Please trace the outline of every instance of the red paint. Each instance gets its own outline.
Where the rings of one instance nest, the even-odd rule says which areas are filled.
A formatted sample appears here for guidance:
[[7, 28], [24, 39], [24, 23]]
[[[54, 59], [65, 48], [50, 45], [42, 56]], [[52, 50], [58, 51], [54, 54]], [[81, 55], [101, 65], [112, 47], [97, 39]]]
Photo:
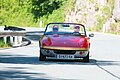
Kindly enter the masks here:
[[67, 47], [80, 48], [89, 48], [89, 43], [88, 38], [77, 36], [61, 35], [56, 35], [58, 36], [54, 35], [47, 35], [49, 36], [44, 36], [42, 40], [42, 45], [45, 46], [49, 46], [62, 47]]

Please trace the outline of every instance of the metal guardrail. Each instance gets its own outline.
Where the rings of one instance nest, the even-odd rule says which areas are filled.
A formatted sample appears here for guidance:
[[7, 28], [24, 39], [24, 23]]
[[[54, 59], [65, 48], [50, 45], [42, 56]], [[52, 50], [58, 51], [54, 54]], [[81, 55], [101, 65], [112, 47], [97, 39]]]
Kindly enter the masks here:
[[21, 32], [17, 31], [12, 32], [14, 31], [3, 31], [1, 32], [0, 33], [0, 37], [9, 36], [25, 36], [26, 32], [24, 31]]
[[7, 37], [10, 37], [10, 44], [13, 46], [18, 46], [22, 44], [22, 37], [25, 36], [26, 32], [25, 29], [11, 26], [8, 26], [7, 28], [6, 24], [4, 30], [0, 31], [0, 37], [3, 37], [4, 42], [6, 45], [7, 41]]
[[[23, 28], [20, 28], [12, 26], [1, 26], [0, 29], [0, 37], [3, 37], [4, 42], [6, 45], [7, 41], [7, 37], [10, 37], [10, 44], [13, 46], [20, 46], [22, 42], [24, 43], [23, 40], [24, 42], [24, 37], [25, 39], [27, 35], [27, 37], [29, 36], [36, 36], [34, 37], [38, 36], [36, 37], [43, 35], [45, 28], [25, 28], [27, 27]], [[30, 40], [32, 39], [30, 39], [28, 39]], [[29, 37], [30, 38], [32, 37]]]
[[4, 42], [6, 45], [7, 41], [7, 37], [10, 37], [10, 44], [13, 46], [18, 46], [22, 44], [22, 37], [25, 36], [26, 32], [19, 32], [15, 31], [17, 32], [6, 31], [4, 32], [0, 32], [0, 37], [3, 37]]

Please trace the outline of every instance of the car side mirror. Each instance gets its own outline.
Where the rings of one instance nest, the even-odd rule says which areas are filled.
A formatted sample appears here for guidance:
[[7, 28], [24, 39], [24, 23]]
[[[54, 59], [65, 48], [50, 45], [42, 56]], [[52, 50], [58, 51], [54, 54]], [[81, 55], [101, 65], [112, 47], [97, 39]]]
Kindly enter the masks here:
[[88, 37], [94, 37], [94, 34], [92, 33], [88, 35], [90, 36]]

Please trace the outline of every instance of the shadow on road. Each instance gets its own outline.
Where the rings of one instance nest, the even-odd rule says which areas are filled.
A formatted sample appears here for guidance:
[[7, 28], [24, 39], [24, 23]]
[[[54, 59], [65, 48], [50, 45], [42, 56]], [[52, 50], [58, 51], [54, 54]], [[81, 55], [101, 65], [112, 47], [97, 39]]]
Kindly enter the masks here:
[[56, 64], [69, 65], [96, 65], [96, 63], [102, 66], [115, 65], [120, 65], [120, 62], [118, 61], [108, 61], [100, 60], [90, 59], [90, 62], [88, 63], [76, 60], [75, 61], [73, 60], [68, 60], [70, 61], [66, 60], [53, 60], [39, 61], [38, 57], [34, 57], [21, 55], [13, 55], [15, 56], [9, 55], [0, 55], [0, 63], [4, 63], [17, 64], [26, 64], [41, 65], [52, 65]]
[[41, 35], [43, 35], [44, 32], [42, 31], [30, 31], [32, 32], [27, 32], [25, 36], [26, 38], [31, 40], [34, 41], [38, 41], [40, 39]]
[[[89, 63], [78, 61], [70, 60], [72, 61], [64, 60], [53, 60], [39, 61], [38, 57], [34, 57], [22, 55], [7, 55], [2, 54], [1, 56], [0, 54], [0, 63], [10, 64], [13, 65], [18, 65], [16, 64], [20, 65], [18, 64], [23, 65], [27, 64], [30, 65], [35, 65], [33, 66], [38, 65], [59, 65], [57, 64], [62, 65], [94, 65], [106, 72], [115, 77], [119, 79], [120, 79], [120, 78], [111, 72], [103, 68], [102, 66], [112, 66], [116, 65], [120, 66], [120, 61], [109, 61], [90, 59], [90, 62]], [[0, 79], [3, 80], [15, 79], [14, 80], [22, 79], [24, 78], [26, 80], [48, 80], [51, 78], [47, 77], [48, 76], [44, 73], [41, 73], [40, 70], [38, 74], [38, 72], [28, 72], [24, 71], [27, 70], [27, 65], [26, 67], [22, 66], [23, 67], [17, 66], [19, 67], [15, 66], [11, 67], [12, 66], [4, 66], [4, 68], [8, 68], [9, 69], [4, 69], [0, 70]], [[40, 78], [35, 77], [37, 74], [39, 77]], [[62, 79], [58, 79], [56, 80], [60, 80]]]
[[49, 80], [44, 78], [40, 78], [32, 77], [31, 75], [35, 76], [34, 75], [44, 76], [46, 74], [42, 73], [29, 72], [25, 72], [23, 71], [17, 70], [14, 68], [13, 70], [9, 70], [5, 71], [6, 70], [0, 71], [0, 79], [3, 80], [12, 80], [10, 79], [17, 80]]

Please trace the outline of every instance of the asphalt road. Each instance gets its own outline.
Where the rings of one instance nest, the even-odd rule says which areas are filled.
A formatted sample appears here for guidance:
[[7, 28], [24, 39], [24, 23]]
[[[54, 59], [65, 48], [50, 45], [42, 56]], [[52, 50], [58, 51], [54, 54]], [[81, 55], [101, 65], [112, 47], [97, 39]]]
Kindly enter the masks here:
[[95, 37], [93, 38], [91, 38], [91, 45], [90, 52], [91, 50], [90, 62], [88, 63], [72, 61], [55, 61], [51, 60], [45, 61], [40, 61], [38, 60], [39, 52], [38, 42], [39, 36], [37, 35], [38, 36], [33, 35], [28, 37], [31, 38], [32, 42], [30, 45], [21, 47], [5, 49], [0, 49], [0, 80], [10, 80], [8, 79], [17, 80], [50, 80], [48, 79], [57, 80], [120, 80], [120, 37], [118, 36], [95, 33]]

